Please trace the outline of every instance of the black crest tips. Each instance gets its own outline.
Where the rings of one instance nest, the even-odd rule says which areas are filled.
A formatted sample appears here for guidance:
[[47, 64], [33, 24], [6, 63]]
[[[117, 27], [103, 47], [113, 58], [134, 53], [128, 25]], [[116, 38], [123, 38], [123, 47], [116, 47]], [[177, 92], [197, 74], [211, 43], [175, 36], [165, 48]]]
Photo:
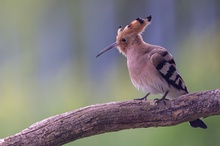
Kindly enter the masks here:
[[135, 19], [141, 24], [145, 23], [144, 22], [144, 20], [140, 18]]
[[150, 14], [148, 17], [146, 17], [150, 23], [150, 20], [151, 22], [152, 17]]
[[121, 27], [122, 26], [119, 26], [119, 30]]

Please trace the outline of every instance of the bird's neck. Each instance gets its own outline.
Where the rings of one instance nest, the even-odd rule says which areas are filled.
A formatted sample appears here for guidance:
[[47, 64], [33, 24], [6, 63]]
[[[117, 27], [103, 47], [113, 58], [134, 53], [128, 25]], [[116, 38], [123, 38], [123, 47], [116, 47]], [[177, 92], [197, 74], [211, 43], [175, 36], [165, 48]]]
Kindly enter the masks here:
[[150, 52], [151, 45], [145, 42], [141, 39], [140, 41], [139, 39], [139, 43], [134, 43], [133, 45], [129, 46], [128, 50], [127, 48], [127, 52], [126, 56], [128, 60], [129, 59], [132, 57], [133, 58], [137, 58], [143, 55], [145, 55], [149, 50]]

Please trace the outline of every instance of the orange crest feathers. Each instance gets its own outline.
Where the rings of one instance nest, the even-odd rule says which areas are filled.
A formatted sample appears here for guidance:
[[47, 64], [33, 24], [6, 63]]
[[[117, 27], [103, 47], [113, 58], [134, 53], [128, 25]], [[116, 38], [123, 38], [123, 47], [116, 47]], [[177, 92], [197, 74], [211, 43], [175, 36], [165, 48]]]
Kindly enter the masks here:
[[124, 28], [124, 30], [121, 29], [123, 28], [119, 27], [118, 31], [118, 35], [123, 31], [123, 33], [130, 34], [139, 34], [143, 32], [145, 28], [149, 25], [152, 18], [151, 14], [150, 16], [146, 17], [145, 19], [139, 18], [138, 18], [134, 20], [128, 25]]

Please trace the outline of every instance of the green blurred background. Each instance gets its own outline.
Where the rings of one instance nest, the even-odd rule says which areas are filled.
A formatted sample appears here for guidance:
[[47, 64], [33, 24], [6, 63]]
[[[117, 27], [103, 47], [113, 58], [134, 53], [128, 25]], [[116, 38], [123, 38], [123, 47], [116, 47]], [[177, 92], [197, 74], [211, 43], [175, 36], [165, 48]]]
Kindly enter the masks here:
[[[36, 122], [48, 117], [93, 104], [133, 99], [145, 95], [145, 93], [137, 91], [133, 86], [129, 78], [126, 65], [126, 59], [115, 50], [110, 51], [96, 60], [95, 56], [100, 50], [114, 42], [118, 26], [122, 25], [123, 27], [138, 17], [145, 17], [151, 14], [153, 17], [152, 22], [143, 35], [145, 41], [165, 47], [172, 53], [176, 61], [178, 69], [191, 92], [220, 88], [220, 82], [220, 4], [220, 0], [163, 0], [110, 0], [106, 1], [98, 0], [0, 0], [0, 137], [2, 138], [16, 133]], [[191, 145], [196, 146], [220, 146], [220, 119], [218, 115], [204, 119], [209, 127], [207, 130], [193, 129], [186, 123], [171, 127], [127, 130], [99, 135], [78, 140], [65, 145], [83, 146], [87, 145], [106, 146], [118, 145], [125, 146], [144, 146], [148, 145], [179, 146]], [[161, 97], [157, 95], [150, 98]]]

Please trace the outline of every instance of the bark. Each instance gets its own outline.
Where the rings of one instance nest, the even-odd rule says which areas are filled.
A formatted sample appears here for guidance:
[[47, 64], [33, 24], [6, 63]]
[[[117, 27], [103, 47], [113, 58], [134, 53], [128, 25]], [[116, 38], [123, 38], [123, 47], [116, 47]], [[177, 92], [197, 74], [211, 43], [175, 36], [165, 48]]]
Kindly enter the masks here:
[[18, 146], [23, 145], [37, 145], [35, 146], [51, 145], [55, 146], [63, 144], [82, 138], [99, 134], [133, 128], [145, 128], [152, 127], [171, 126], [202, 117], [206, 117], [220, 114], [220, 89], [216, 89], [188, 94], [178, 97], [172, 100], [166, 101], [166, 105], [162, 102], [155, 104], [154, 100], [140, 101], [136, 100], [98, 104], [89, 106], [61, 114], [48, 118], [36, 123], [16, 134], [0, 140], [0, 145], [5, 146], [14, 145]]

